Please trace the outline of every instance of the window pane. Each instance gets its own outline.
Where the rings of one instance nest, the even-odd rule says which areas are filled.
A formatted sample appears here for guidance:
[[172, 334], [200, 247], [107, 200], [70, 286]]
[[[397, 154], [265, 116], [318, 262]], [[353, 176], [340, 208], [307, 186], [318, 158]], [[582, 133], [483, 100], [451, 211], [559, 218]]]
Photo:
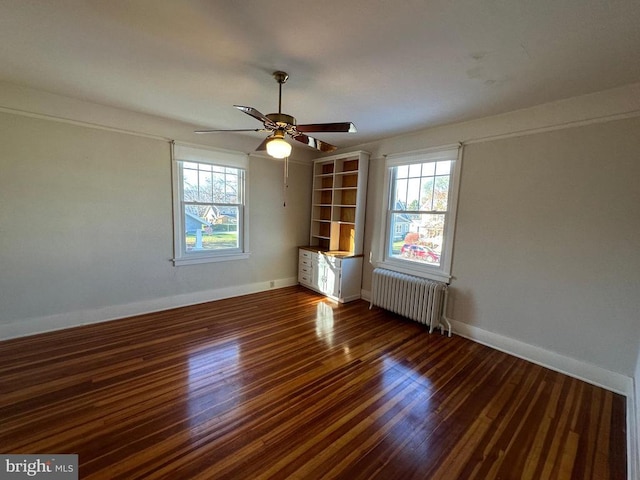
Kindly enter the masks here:
[[198, 197], [198, 174], [197, 170], [189, 169], [184, 169], [183, 174], [183, 194], [184, 200], [191, 201], [197, 201]]
[[435, 172], [435, 162], [428, 162], [430, 163], [426, 163], [422, 164], [423, 168], [422, 169], [422, 175], [425, 176], [433, 176]]
[[397, 180], [396, 185], [396, 200], [394, 205], [392, 205], [392, 209], [403, 209], [407, 208], [407, 180]]
[[427, 211], [433, 210], [433, 194], [434, 182], [433, 177], [428, 177], [423, 179], [422, 184], [421, 195], [422, 193], [421, 201], [421, 205], [420, 210]]
[[449, 176], [435, 176], [434, 202], [433, 210], [442, 211], [446, 211], [447, 209], [448, 194], [449, 188]]
[[185, 222], [188, 222], [190, 218], [194, 221], [198, 221], [202, 219], [206, 218], [208, 213], [211, 208], [210, 206], [200, 205], [190, 205], [186, 204], [185, 207]]
[[389, 256], [418, 263], [439, 266], [442, 247], [443, 233], [445, 218], [445, 214], [410, 214], [396, 213], [391, 215], [392, 231], [392, 236]]
[[229, 203], [238, 203], [238, 175], [234, 173], [228, 173], [226, 177], [225, 190], [224, 202]]
[[218, 202], [225, 202], [225, 198], [224, 194], [225, 190], [225, 177], [224, 173], [214, 173], [212, 178], [213, 184], [212, 188], [212, 192], [213, 201]]
[[407, 210], [420, 210], [420, 178], [412, 178], [408, 180], [407, 208]]
[[407, 178], [408, 176], [408, 166], [398, 166], [396, 169], [396, 177], [399, 178]]
[[199, 194], [197, 200], [201, 202], [212, 202], [212, 179], [211, 172], [206, 170], [200, 169], [199, 176]]
[[435, 175], [449, 175], [450, 173], [451, 165], [451, 161], [439, 161], [441, 162], [437, 162], [436, 168]]
[[239, 242], [238, 229], [239, 207], [225, 207], [185, 205], [185, 246], [187, 252], [206, 251], [230, 249], [240, 248]]
[[409, 166], [409, 177], [420, 177], [421, 175], [421, 164], [413, 164]]

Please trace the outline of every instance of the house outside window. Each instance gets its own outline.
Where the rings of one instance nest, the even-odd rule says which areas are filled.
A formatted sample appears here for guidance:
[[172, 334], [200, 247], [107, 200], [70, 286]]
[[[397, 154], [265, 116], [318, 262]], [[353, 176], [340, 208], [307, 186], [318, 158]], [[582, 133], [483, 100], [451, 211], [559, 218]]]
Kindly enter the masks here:
[[388, 156], [386, 162], [386, 188], [385, 203], [386, 219], [383, 235], [385, 248], [381, 261], [384, 267], [403, 272], [447, 282], [451, 279], [451, 265], [460, 167], [459, 146], [452, 146]]
[[194, 148], [175, 144], [173, 158], [174, 222], [174, 265], [182, 265], [247, 258], [248, 230], [245, 220], [247, 205], [245, 188], [248, 163], [247, 156], [240, 153]]

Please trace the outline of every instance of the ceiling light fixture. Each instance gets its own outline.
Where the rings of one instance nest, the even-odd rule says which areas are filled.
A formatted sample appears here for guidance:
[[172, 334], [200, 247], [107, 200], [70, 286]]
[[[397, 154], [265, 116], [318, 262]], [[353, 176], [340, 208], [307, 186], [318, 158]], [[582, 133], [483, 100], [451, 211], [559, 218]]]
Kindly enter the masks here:
[[274, 158], [281, 159], [289, 156], [293, 147], [289, 143], [284, 140], [284, 131], [280, 130], [276, 130], [268, 141], [266, 145], [266, 149], [268, 154]]

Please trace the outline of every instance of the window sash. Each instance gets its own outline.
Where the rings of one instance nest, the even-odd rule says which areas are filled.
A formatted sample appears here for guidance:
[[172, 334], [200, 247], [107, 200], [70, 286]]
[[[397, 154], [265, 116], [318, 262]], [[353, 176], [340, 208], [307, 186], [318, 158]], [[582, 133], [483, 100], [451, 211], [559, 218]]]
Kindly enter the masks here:
[[[181, 211], [183, 228], [183, 253], [188, 256], [207, 254], [214, 254], [212, 255], [235, 253], [243, 253], [243, 237], [244, 209], [241, 204], [213, 204], [197, 202], [183, 202]], [[235, 224], [235, 229], [236, 235], [235, 242], [236, 246], [225, 246], [214, 248], [206, 248], [201, 245], [198, 248], [198, 234], [196, 230], [196, 247], [189, 248], [190, 241], [189, 240], [190, 235], [186, 227], [186, 210], [188, 206], [212, 206], [231, 207], [237, 209], [237, 216]], [[200, 242], [202, 242], [202, 233], [200, 236]], [[211, 235], [216, 236], [214, 231]]]
[[[194, 202], [199, 202], [207, 204], [213, 203], [234, 204], [240, 204], [244, 203], [244, 169], [236, 167], [207, 163], [180, 160], [179, 162], [181, 181], [181, 197], [183, 201]], [[191, 189], [188, 196], [184, 186], [188, 181], [185, 175], [185, 170], [189, 171], [191, 177], [195, 173], [196, 177], [194, 182], [188, 184]], [[214, 183], [216, 180], [222, 183], [221, 187], [221, 192], [217, 192], [218, 196], [214, 195], [215, 190]], [[202, 200], [203, 197], [207, 197], [207, 192], [212, 200]], [[211, 167], [211, 171], [205, 168], [201, 169], [201, 165]], [[237, 201], [225, 201], [225, 198], [233, 198]], [[224, 170], [220, 172], [212, 170], [216, 168]], [[186, 198], [187, 196], [197, 198], [194, 200]], [[210, 185], [205, 181], [209, 177]], [[232, 190], [235, 183], [235, 191]]]

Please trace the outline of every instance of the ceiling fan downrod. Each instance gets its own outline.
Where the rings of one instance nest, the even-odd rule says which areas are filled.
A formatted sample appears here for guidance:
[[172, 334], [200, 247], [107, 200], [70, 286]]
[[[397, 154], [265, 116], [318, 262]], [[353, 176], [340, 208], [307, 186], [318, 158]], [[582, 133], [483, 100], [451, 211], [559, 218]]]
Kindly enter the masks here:
[[288, 80], [289, 76], [286, 72], [280, 71], [275, 71], [273, 74], [274, 78], [275, 78], [279, 85], [279, 94], [278, 109], [278, 113], [281, 114], [281, 110], [282, 90], [282, 85]]
[[274, 71], [273, 75], [279, 85], [278, 113], [271, 113], [266, 115], [267, 118], [276, 124], [277, 129], [285, 132], [289, 132], [291, 126], [296, 127], [296, 119], [290, 115], [282, 113], [282, 85], [288, 80], [289, 76], [286, 72], [280, 71]]

